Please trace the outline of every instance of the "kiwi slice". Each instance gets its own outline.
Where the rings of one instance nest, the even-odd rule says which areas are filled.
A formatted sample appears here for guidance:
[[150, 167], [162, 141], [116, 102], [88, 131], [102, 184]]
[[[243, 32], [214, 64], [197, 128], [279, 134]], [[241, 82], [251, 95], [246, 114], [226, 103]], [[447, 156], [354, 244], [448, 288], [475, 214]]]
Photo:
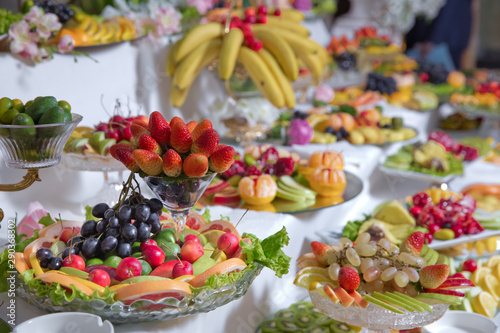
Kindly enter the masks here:
[[313, 307], [308, 310], [310, 314], [317, 318], [323, 317], [326, 316], [315, 307]]
[[298, 326], [293, 320], [286, 318], [276, 319], [276, 328], [284, 332], [302, 332], [301, 327]]
[[264, 322], [261, 326], [261, 332], [264, 333], [272, 333], [279, 332], [277, 328], [276, 322], [273, 318], [272, 320], [268, 320]]
[[322, 326], [326, 326], [330, 325], [336, 321], [327, 316], [323, 315], [323, 316], [316, 319], [316, 325]]
[[315, 326], [317, 327], [312, 327], [305, 330], [304, 333], [330, 333], [330, 329], [328, 327], [322, 326]]
[[289, 309], [291, 310], [298, 311], [303, 311], [310, 310], [308, 309], [315, 307], [309, 302], [297, 302], [299, 303], [292, 304]]
[[277, 313], [273, 316], [278, 319], [281, 318], [293, 319], [295, 315], [295, 313], [293, 310], [285, 309], [277, 312], [275, 312]]
[[334, 323], [330, 325], [330, 332], [333, 333], [344, 333], [346, 332], [351, 333], [355, 333], [355, 332], [352, 328], [345, 324], [337, 321], [334, 322]]
[[306, 328], [310, 326], [315, 323], [315, 318], [311, 315], [307, 313], [300, 313], [298, 312], [295, 314], [294, 321], [299, 327]]

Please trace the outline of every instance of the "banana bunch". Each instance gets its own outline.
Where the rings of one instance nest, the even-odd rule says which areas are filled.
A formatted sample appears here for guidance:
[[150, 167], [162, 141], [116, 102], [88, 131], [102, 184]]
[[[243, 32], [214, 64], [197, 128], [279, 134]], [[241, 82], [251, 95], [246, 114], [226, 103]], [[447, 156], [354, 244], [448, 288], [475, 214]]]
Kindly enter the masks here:
[[224, 25], [218, 22], [211, 22], [194, 27], [184, 38], [176, 42], [167, 56], [166, 65], [167, 76], [173, 77], [170, 95], [170, 101], [173, 106], [181, 106], [184, 102], [191, 85], [202, 69], [213, 62], [218, 56], [218, 69], [219, 77], [223, 80], [229, 80], [233, 73], [237, 64], [241, 64], [264, 97], [277, 107], [293, 108], [296, 102], [295, 95], [291, 82], [298, 80], [300, 63], [307, 67], [314, 79], [319, 80], [323, 75], [325, 69], [331, 61], [329, 54], [322, 46], [309, 38], [309, 31], [299, 23], [303, 18], [303, 14], [297, 11], [287, 10], [280, 16], [267, 15], [266, 24], [243, 24], [224, 33]]
[[77, 37], [75, 41], [75, 46], [96, 45], [123, 41], [135, 39], [137, 35], [134, 22], [124, 17], [117, 17], [103, 20], [99, 20], [88, 14], [78, 13], [73, 20], [68, 21], [63, 29], [72, 33]]

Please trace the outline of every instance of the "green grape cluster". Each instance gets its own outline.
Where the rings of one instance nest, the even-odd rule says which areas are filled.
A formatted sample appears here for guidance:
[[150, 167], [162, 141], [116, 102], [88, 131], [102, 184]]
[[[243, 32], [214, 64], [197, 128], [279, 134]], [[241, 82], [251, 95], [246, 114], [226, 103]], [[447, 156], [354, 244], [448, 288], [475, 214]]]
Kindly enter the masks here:
[[0, 35], [7, 33], [9, 28], [11, 24], [18, 21], [22, 19], [23, 15], [22, 13], [15, 14], [3, 8], [0, 8]]

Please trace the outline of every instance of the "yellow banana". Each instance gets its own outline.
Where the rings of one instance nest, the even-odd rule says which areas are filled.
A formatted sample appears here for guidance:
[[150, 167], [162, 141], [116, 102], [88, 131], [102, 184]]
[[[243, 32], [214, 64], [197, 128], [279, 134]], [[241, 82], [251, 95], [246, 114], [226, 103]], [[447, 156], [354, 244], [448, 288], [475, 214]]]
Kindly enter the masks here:
[[171, 105], [175, 107], [179, 107], [183, 105], [187, 97], [189, 91], [189, 87], [188, 89], [177, 89], [172, 83], [170, 90], [170, 101]]
[[263, 46], [267, 49], [275, 56], [282, 68], [287, 77], [292, 81], [295, 81], [298, 77], [298, 66], [295, 55], [292, 49], [289, 44], [281, 37], [273, 32], [269, 30], [264, 30], [259, 28], [253, 31], [256, 37], [262, 42]]
[[292, 32], [279, 28], [273, 28], [273, 32], [281, 37], [288, 43], [295, 53], [317, 53], [319, 48], [320, 48], [319, 44], [308, 38], [300, 36]]
[[193, 51], [197, 49], [199, 45], [211, 39], [217, 38], [223, 36], [223, 27], [220, 23], [216, 22], [212, 22], [200, 25], [199, 25], [190, 30], [184, 38], [179, 48], [175, 58], [176, 63], [178, 63], [191, 53]]
[[276, 80], [270, 70], [257, 52], [254, 51], [247, 47], [242, 46], [238, 55], [238, 60], [245, 68], [249, 75], [263, 95], [267, 99], [275, 106], [279, 108], [283, 107], [285, 103], [284, 96]]
[[302, 53], [297, 54], [300, 58], [305, 64], [310, 71], [312, 76], [316, 79], [318, 79], [322, 77], [324, 68], [323, 64], [318, 55], [312, 54]]
[[[212, 60], [219, 54], [222, 43], [221, 38], [216, 38], [205, 42], [198, 46], [197, 49], [192, 52], [180, 63], [175, 71], [172, 82], [178, 89], [185, 89], [190, 86], [196, 77], [198, 71], [204, 63], [206, 67], [207, 62]], [[180, 47], [182, 47], [181, 43]]]
[[101, 37], [102, 44], [103, 43], [110, 43], [118, 40], [115, 39], [118, 31], [120, 31], [119, 25], [118, 27], [117, 27], [110, 22], [99, 23], [107, 28], [107, 33]]
[[267, 18], [267, 25], [269, 25], [282, 28], [293, 33], [299, 34], [301, 36], [305, 37], [309, 37], [310, 33], [308, 29], [299, 23], [292, 21], [288, 20], [287, 18], [268, 15]]
[[78, 29], [85, 31], [88, 29], [91, 24], [93, 20], [91, 16], [85, 15], [79, 22], [77, 26], [77, 30]]
[[119, 23], [121, 30], [121, 40], [129, 40], [134, 39], [138, 36], [136, 36], [135, 24], [130, 20], [124, 17], [120, 16], [121, 17], [117, 17], [117, 22]]
[[288, 108], [292, 108], [295, 106], [296, 102], [295, 94], [292, 86], [289, 80], [284, 73], [280, 67], [278, 62], [270, 52], [265, 49], [260, 49], [259, 54], [271, 71], [279, 85], [284, 96], [285, 102], [285, 106]]
[[220, 78], [224, 80], [228, 80], [231, 76], [234, 70], [238, 54], [243, 42], [244, 38], [242, 31], [239, 29], [231, 29], [228, 34], [225, 35], [222, 44], [220, 55], [219, 57], [218, 70]]
[[167, 56], [166, 65], [166, 73], [168, 77], [172, 77], [174, 75], [176, 68], [177, 67], [174, 59], [177, 52], [179, 46], [182, 41], [182, 39], [178, 39], [172, 46]]
[[282, 17], [289, 20], [297, 22], [300, 22], [305, 20], [305, 15], [300, 11], [295, 9], [289, 8], [287, 9], [281, 9], [282, 15], [281, 13], [281, 17]]
[[333, 60], [332, 58], [326, 49], [320, 45], [320, 44], [313, 40], [311, 40], [318, 48], [318, 55], [323, 63], [324, 66], [326, 66], [332, 62]]
[[86, 30], [85, 31], [93, 40], [94, 38], [94, 37], [97, 33], [100, 27], [97, 21], [91, 17], [90, 18], [90, 22]]

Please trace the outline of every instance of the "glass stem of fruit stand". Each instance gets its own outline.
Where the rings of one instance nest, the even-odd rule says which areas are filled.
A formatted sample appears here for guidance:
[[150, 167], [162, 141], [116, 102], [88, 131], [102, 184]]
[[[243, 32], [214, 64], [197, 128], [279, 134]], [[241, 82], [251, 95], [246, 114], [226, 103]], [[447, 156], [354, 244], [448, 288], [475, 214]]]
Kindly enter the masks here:
[[176, 240], [180, 240], [182, 234], [184, 230], [186, 224], [188, 213], [189, 215], [190, 208], [186, 208], [188, 209], [178, 210], [169, 210], [170, 215], [171, 214], [172, 218], [175, 223], [175, 236]]
[[[28, 170], [27, 174], [23, 177], [23, 180], [18, 183], [14, 184], [0, 184], [0, 191], [5, 191], [10, 192], [23, 190], [27, 188], [32, 185], [35, 181], [42, 181], [39, 177], [38, 169], [28, 169]], [[3, 210], [1, 208], [0, 210], [0, 221], [2, 221], [4, 216]]]

